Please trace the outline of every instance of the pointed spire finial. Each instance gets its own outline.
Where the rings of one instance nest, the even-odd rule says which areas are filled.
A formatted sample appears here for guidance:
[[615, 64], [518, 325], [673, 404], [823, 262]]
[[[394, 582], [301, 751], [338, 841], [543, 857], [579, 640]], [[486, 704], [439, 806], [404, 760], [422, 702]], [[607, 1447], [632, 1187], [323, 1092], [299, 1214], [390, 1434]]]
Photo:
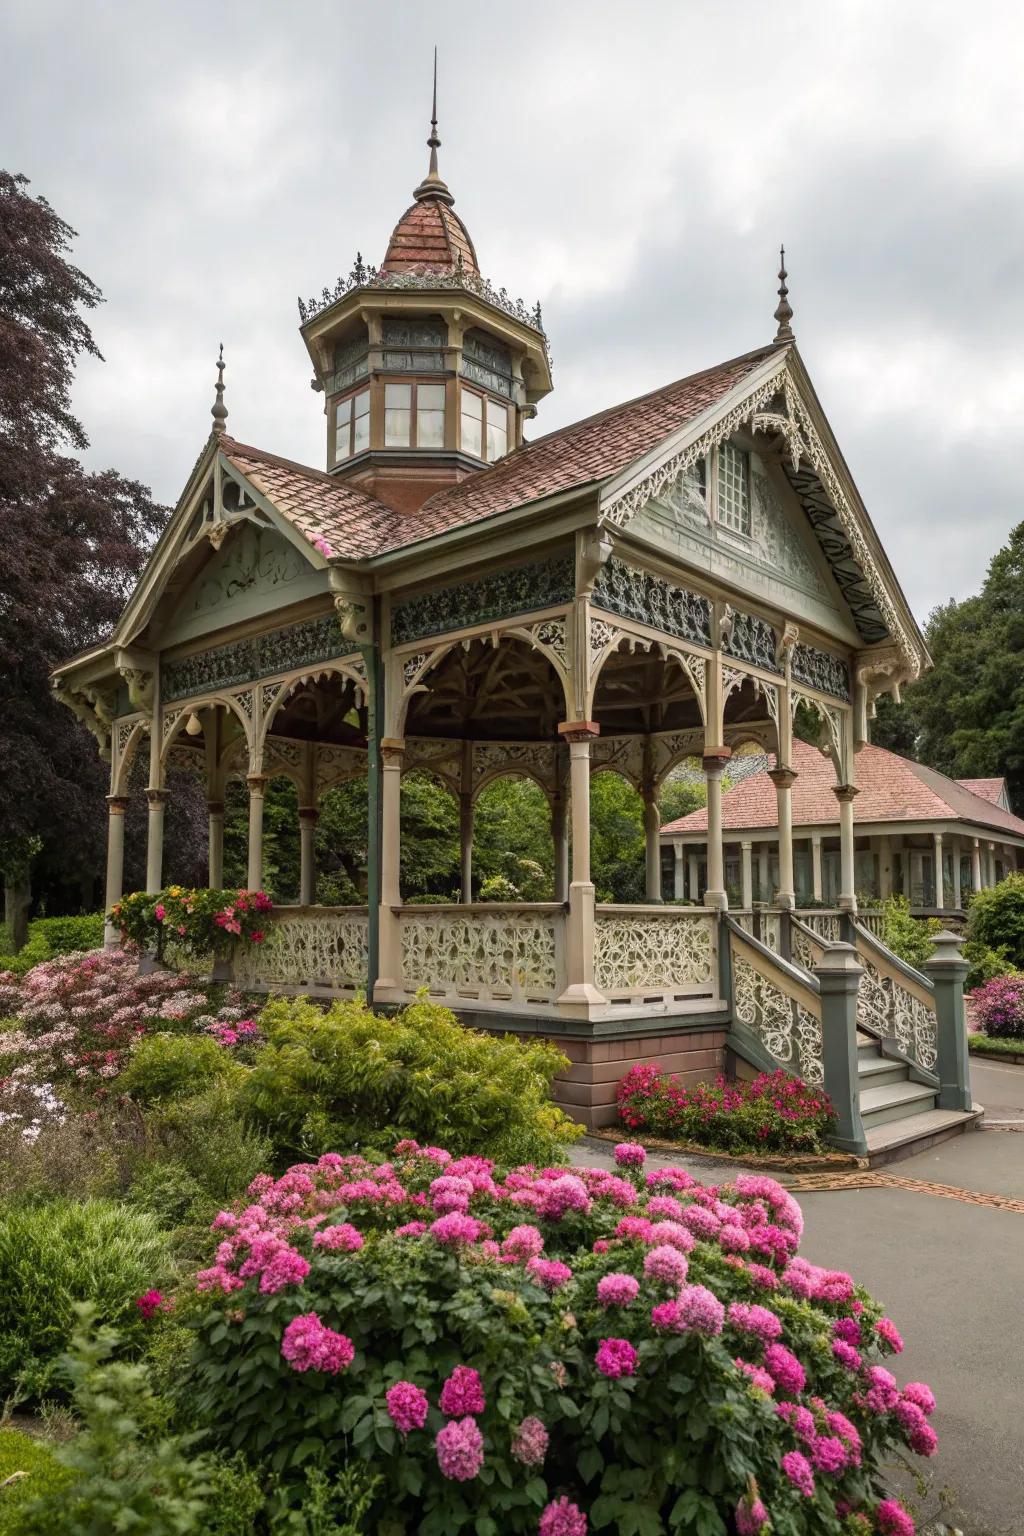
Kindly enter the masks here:
[[228, 412], [224, 402], [224, 373], [225, 365], [223, 353], [223, 343], [220, 343], [219, 353], [217, 364], [218, 375], [215, 390], [215, 401], [211, 409], [211, 414], [213, 418], [213, 433], [224, 434]]
[[795, 337], [791, 324], [793, 317], [793, 311], [788, 299], [788, 289], [786, 281], [788, 275], [785, 265], [785, 253], [784, 246], [780, 246], [780, 268], [778, 273], [780, 284], [778, 291], [779, 303], [774, 313], [778, 326], [774, 340], [775, 344], [786, 344], [793, 341]]
[[430, 152], [428, 174], [414, 192], [414, 197], [418, 202], [430, 197], [437, 198], [451, 205], [454, 199], [439, 173], [437, 151], [441, 143], [437, 130], [437, 46], [434, 47], [434, 58], [431, 133], [427, 141]]

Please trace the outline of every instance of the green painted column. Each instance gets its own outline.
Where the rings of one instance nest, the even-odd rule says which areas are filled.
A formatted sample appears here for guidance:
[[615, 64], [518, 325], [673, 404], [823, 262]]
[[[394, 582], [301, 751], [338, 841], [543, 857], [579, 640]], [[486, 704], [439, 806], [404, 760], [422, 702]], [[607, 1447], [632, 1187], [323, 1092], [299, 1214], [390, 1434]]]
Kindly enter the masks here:
[[368, 955], [367, 996], [372, 1001], [373, 989], [379, 974], [379, 947], [381, 884], [381, 761], [380, 742], [384, 722], [383, 669], [379, 648], [375, 643], [360, 647], [365, 661], [368, 686], [367, 721], [368, 824], [367, 861]]
[[934, 953], [923, 967], [934, 989], [937, 1024], [937, 1070], [940, 1082], [938, 1108], [970, 1112], [973, 1106], [966, 1032], [963, 987], [969, 964], [961, 956], [961, 938], [947, 929], [933, 935]]
[[837, 1123], [833, 1143], [844, 1151], [863, 1156], [868, 1150], [860, 1113], [857, 1053], [857, 1001], [862, 971], [853, 944], [828, 944], [814, 971], [820, 990], [822, 1025], [822, 1045], [825, 1087], [836, 1111]]

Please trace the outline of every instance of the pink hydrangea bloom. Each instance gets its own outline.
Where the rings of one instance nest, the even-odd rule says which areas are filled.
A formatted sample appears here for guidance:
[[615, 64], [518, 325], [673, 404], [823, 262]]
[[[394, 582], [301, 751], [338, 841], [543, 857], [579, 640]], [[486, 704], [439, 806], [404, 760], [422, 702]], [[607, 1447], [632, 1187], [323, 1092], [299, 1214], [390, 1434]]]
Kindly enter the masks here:
[[778, 1288], [779, 1282], [777, 1275], [769, 1268], [757, 1263], [747, 1263], [746, 1272], [752, 1283], [766, 1290], [774, 1290]]
[[546, 1506], [541, 1515], [538, 1526], [538, 1536], [587, 1536], [588, 1524], [585, 1514], [564, 1495]]
[[806, 1497], [814, 1497], [815, 1487], [812, 1465], [800, 1451], [791, 1451], [781, 1457], [781, 1467], [787, 1478], [798, 1491]]
[[354, 1358], [354, 1346], [347, 1336], [324, 1326], [315, 1311], [295, 1317], [287, 1326], [282, 1337], [281, 1354], [294, 1371], [321, 1370], [329, 1374], [336, 1374], [348, 1368]]
[[466, 1415], [476, 1415], [484, 1412], [486, 1404], [481, 1378], [475, 1369], [462, 1365], [457, 1365], [443, 1385], [439, 1403], [442, 1412], [449, 1418], [460, 1418]]
[[403, 1380], [394, 1384], [386, 1393], [386, 1404], [388, 1413], [399, 1432], [404, 1436], [411, 1432], [422, 1428], [426, 1420], [429, 1405], [427, 1395], [423, 1390], [414, 1384]]
[[615, 1146], [614, 1151], [614, 1156], [616, 1164], [622, 1167], [641, 1167], [646, 1160], [647, 1153], [642, 1145], [634, 1143], [622, 1143]]
[[440, 1470], [446, 1478], [463, 1482], [473, 1480], [478, 1474], [484, 1462], [484, 1447], [483, 1438], [474, 1418], [468, 1416], [460, 1419], [451, 1419], [438, 1433], [435, 1440], [435, 1449]]
[[883, 1317], [875, 1324], [875, 1331], [888, 1347], [892, 1353], [897, 1354], [902, 1353], [904, 1348], [904, 1342], [894, 1323], [890, 1319]]
[[766, 1368], [775, 1380], [778, 1386], [794, 1397], [805, 1388], [806, 1374], [799, 1360], [785, 1346], [778, 1343], [772, 1343], [765, 1348], [764, 1363]]
[[520, 1262], [524, 1262], [540, 1255], [544, 1245], [543, 1235], [535, 1226], [524, 1224], [513, 1227], [501, 1245], [503, 1254]]
[[707, 1240], [715, 1238], [720, 1231], [721, 1223], [713, 1213], [702, 1206], [697, 1204], [692, 1204], [685, 1209], [683, 1213], [682, 1222], [696, 1238]]
[[935, 1411], [936, 1401], [931, 1389], [925, 1384], [914, 1382], [906, 1385], [903, 1390], [903, 1398], [915, 1404], [928, 1416]]
[[548, 1291], [553, 1292], [572, 1279], [572, 1271], [569, 1266], [557, 1260], [546, 1260], [539, 1258], [531, 1258], [526, 1265], [526, 1271], [534, 1281]]
[[840, 1410], [834, 1410], [827, 1413], [826, 1420], [829, 1430], [843, 1440], [846, 1446], [851, 1464], [855, 1466], [860, 1465], [862, 1446], [860, 1435], [857, 1429], [847, 1417]]
[[161, 1291], [157, 1289], [151, 1289], [136, 1299], [136, 1305], [145, 1320], [149, 1321], [158, 1310], [170, 1310], [174, 1303], [166, 1301]]
[[645, 1217], [626, 1216], [622, 1218], [616, 1226], [614, 1235], [618, 1238], [646, 1241], [652, 1229], [652, 1223]]
[[845, 1470], [849, 1459], [847, 1449], [842, 1440], [833, 1436], [819, 1436], [811, 1443], [811, 1457], [816, 1470], [835, 1477]]
[[768, 1522], [768, 1513], [761, 1499], [754, 1492], [744, 1496], [736, 1507], [734, 1520], [737, 1536], [761, 1536]]
[[901, 1394], [894, 1378], [890, 1372], [881, 1366], [869, 1366], [863, 1374], [868, 1386], [866, 1397], [866, 1406], [874, 1413], [890, 1412], [900, 1400]]
[[728, 1308], [728, 1323], [740, 1331], [751, 1334], [766, 1343], [779, 1338], [783, 1330], [782, 1322], [774, 1312], [755, 1304], [733, 1303]]
[[511, 1446], [511, 1455], [524, 1466], [540, 1466], [545, 1459], [549, 1442], [549, 1434], [542, 1420], [535, 1416], [528, 1416], [522, 1420], [512, 1437]]
[[361, 1233], [348, 1222], [325, 1227], [316, 1233], [313, 1239], [313, 1246], [332, 1252], [356, 1252], [364, 1246], [364, 1239]]
[[457, 1248], [474, 1243], [486, 1232], [485, 1224], [474, 1218], [459, 1212], [452, 1212], [440, 1217], [431, 1224], [429, 1232], [441, 1246]]
[[833, 1336], [850, 1345], [859, 1347], [862, 1342], [860, 1323], [854, 1318], [845, 1317], [836, 1320], [833, 1324]]
[[852, 1372], [858, 1372], [861, 1365], [861, 1357], [857, 1350], [850, 1344], [838, 1338], [832, 1341], [832, 1352], [834, 1357], [843, 1365]]
[[880, 1502], [875, 1509], [875, 1516], [881, 1536], [915, 1536], [915, 1525], [912, 1518], [898, 1501], [889, 1499]]
[[685, 1281], [688, 1270], [688, 1262], [685, 1256], [675, 1248], [668, 1245], [662, 1245], [648, 1250], [644, 1260], [644, 1273], [646, 1277], [666, 1284], [678, 1286]]
[[683, 1206], [675, 1197], [667, 1195], [655, 1195], [648, 1200], [646, 1208], [647, 1214], [651, 1219], [661, 1219], [680, 1222], [683, 1212]]
[[591, 1201], [584, 1184], [581, 1179], [574, 1175], [563, 1175], [544, 1184], [540, 1192], [540, 1213], [548, 1219], [559, 1221], [570, 1212], [588, 1213], [591, 1207]]
[[696, 1239], [688, 1229], [680, 1223], [670, 1220], [664, 1220], [650, 1225], [644, 1239], [648, 1244], [656, 1246], [666, 1245], [677, 1248], [681, 1253], [690, 1253], [696, 1245]]
[[421, 1221], [412, 1221], [396, 1228], [393, 1234], [397, 1237], [410, 1236], [419, 1236], [424, 1234], [427, 1230], [426, 1222]]
[[616, 1306], [628, 1306], [635, 1300], [639, 1292], [639, 1282], [634, 1276], [616, 1272], [602, 1277], [597, 1284], [597, 1300], [603, 1307]]
[[262, 1294], [276, 1294], [288, 1286], [301, 1284], [310, 1270], [310, 1265], [303, 1255], [285, 1244], [280, 1247], [262, 1273], [259, 1288]]
[[689, 1285], [680, 1295], [679, 1302], [681, 1322], [685, 1330], [711, 1336], [720, 1334], [724, 1325], [725, 1307], [709, 1289], [701, 1285]]
[[434, 1210], [439, 1214], [455, 1211], [468, 1212], [469, 1202], [475, 1190], [471, 1179], [445, 1174], [432, 1181], [430, 1186], [431, 1202]]
[[773, 1395], [775, 1390], [775, 1381], [763, 1367], [746, 1361], [741, 1358], [736, 1358], [734, 1364], [749, 1377], [753, 1385], [769, 1395]]
[[635, 1374], [637, 1353], [630, 1341], [614, 1338], [607, 1338], [601, 1340], [595, 1356], [595, 1363], [599, 1371], [608, 1378], [614, 1379]]

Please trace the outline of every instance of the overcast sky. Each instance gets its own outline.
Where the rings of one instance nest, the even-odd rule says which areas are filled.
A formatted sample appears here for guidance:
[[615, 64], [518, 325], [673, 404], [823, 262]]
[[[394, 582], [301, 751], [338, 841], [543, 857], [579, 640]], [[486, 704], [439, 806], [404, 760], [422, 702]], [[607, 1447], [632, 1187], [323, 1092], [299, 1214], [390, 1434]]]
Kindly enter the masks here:
[[82, 366], [74, 401], [92, 440], [89, 461], [140, 478], [173, 503], [209, 431], [217, 342], [225, 341], [230, 431], [243, 440], [320, 467], [326, 457], [322, 397], [311, 392], [295, 303], [349, 270], [356, 250], [376, 263], [426, 166], [432, 44], [440, 46], [440, 163], [487, 276], [545, 310], [557, 386], [533, 425], [535, 435], [770, 340], [778, 243], [785, 239], [799, 346], [853, 473], [919, 619], [937, 602], [976, 590], [992, 555], [1024, 512], [1020, 488], [1024, 440], [1024, 6], [935, 0], [795, 0], [772, 8], [746, 0], [552, 0], [512, 4], [220, 0], [220, 4], [1, 0], [0, 146], [8, 169], [23, 172], [79, 232], [74, 257], [107, 297], [92, 324], [106, 363]]

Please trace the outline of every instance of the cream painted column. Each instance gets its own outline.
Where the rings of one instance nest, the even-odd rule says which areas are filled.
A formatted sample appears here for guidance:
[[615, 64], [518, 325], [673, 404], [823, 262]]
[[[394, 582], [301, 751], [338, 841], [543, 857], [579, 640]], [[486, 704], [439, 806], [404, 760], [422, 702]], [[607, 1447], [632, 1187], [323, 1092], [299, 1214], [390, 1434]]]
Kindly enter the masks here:
[[569, 847], [567, 805], [563, 793], [558, 793], [551, 800], [551, 831], [554, 854], [554, 900], [560, 902], [567, 902], [569, 885]]
[[403, 739], [384, 737], [381, 741], [381, 894], [379, 914], [379, 971], [377, 987], [398, 988], [402, 983], [401, 941], [399, 918], [395, 910], [400, 904], [401, 798], [401, 778], [405, 744]]
[[959, 910], [962, 906], [962, 873], [961, 869], [962, 847], [960, 838], [954, 838], [952, 852], [953, 888], [953, 900], [954, 908]]
[[812, 891], [813, 899], [817, 902], [821, 902], [823, 889], [822, 866], [822, 835], [812, 833], [811, 840], [812, 874]]
[[263, 874], [263, 824], [265, 792], [268, 779], [265, 775], [253, 774], [248, 776], [249, 804], [247, 887], [251, 890], [261, 889]]
[[889, 837], [882, 835], [872, 840], [875, 847], [878, 876], [878, 896], [883, 901], [892, 896], [892, 852]]
[[838, 904], [841, 910], [856, 912], [854, 825], [853, 802], [858, 790], [854, 785], [847, 784], [834, 787], [834, 792], [839, 803], [840, 827], [840, 890]]
[[707, 850], [707, 887], [704, 900], [707, 906], [727, 910], [728, 904], [724, 875], [724, 853], [722, 835], [722, 777], [731, 754], [729, 747], [713, 751], [704, 751], [703, 766], [706, 781], [708, 837]]
[[742, 908], [749, 911], [753, 904], [753, 878], [752, 841], [741, 841], [741, 904]]
[[645, 862], [645, 890], [646, 900], [651, 903], [660, 903], [662, 899], [661, 853], [660, 838], [661, 818], [656, 789], [648, 788], [644, 794]]
[[770, 898], [770, 851], [766, 840], [758, 843], [758, 901], [767, 902]]
[[972, 874], [972, 888], [975, 893], [982, 889], [982, 872], [980, 842], [978, 838], [973, 838], [971, 852]]
[[168, 794], [167, 790], [149, 788], [146, 792], [148, 807], [147, 876], [147, 892], [154, 893], [162, 888], [164, 821], [165, 810]]
[[793, 770], [786, 768], [776, 768], [768, 773], [776, 788], [777, 808], [779, 873], [779, 887], [776, 897], [779, 907], [791, 909], [795, 906], [795, 895], [792, 832], [792, 786], [797, 776]]
[[587, 1014], [591, 1006], [606, 1002], [594, 983], [595, 895], [590, 866], [590, 798], [591, 742], [599, 733], [599, 725], [589, 721], [560, 723], [558, 732], [569, 743], [572, 844], [572, 859], [565, 947], [566, 988], [557, 1001], [564, 1010]]
[[994, 842], [990, 841], [986, 844], [987, 860], [987, 884], [991, 887], [996, 886], [996, 873], [995, 846]]
[[224, 802], [211, 800], [207, 802], [208, 814], [208, 882], [211, 889], [221, 889], [223, 885], [223, 846], [225, 811]]
[[933, 873], [934, 899], [936, 907], [941, 910], [945, 905], [944, 872], [944, 841], [942, 832], [933, 832]]
[[699, 857], [697, 851], [691, 851], [688, 856], [689, 898], [695, 902], [699, 901], [700, 893], [699, 870]]
[[673, 869], [673, 896], [675, 900], [685, 899], [686, 893], [684, 847], [681, 841], [677, 839], [672, 844], [674, 860]]
[[459, 795], [460, 882], [460, 899], [462, 903], [472, 902], [472, 875], [473, 853], [474, 813], [473, 797], [470, 791], [464, 790]]
[[314, 806], [300, 806], [298, 811], [300, 840], [300, 885], [299, 900], [301, 905], [306, 906], [314, 905], [316, 900], [316, 879], [315, 834], [318, 821], [318, 809]]
[[[123, 872], [125, 829], [125, 812], [129, 803], [128, 796], [108, 795], [108, 838], [105, 895], [105, 910], [107, 915], [123, 894]], [[106, 948], [116, 948], [120, 942], [119, 929], [107, 916], [104, 930], [104, 943]]]

